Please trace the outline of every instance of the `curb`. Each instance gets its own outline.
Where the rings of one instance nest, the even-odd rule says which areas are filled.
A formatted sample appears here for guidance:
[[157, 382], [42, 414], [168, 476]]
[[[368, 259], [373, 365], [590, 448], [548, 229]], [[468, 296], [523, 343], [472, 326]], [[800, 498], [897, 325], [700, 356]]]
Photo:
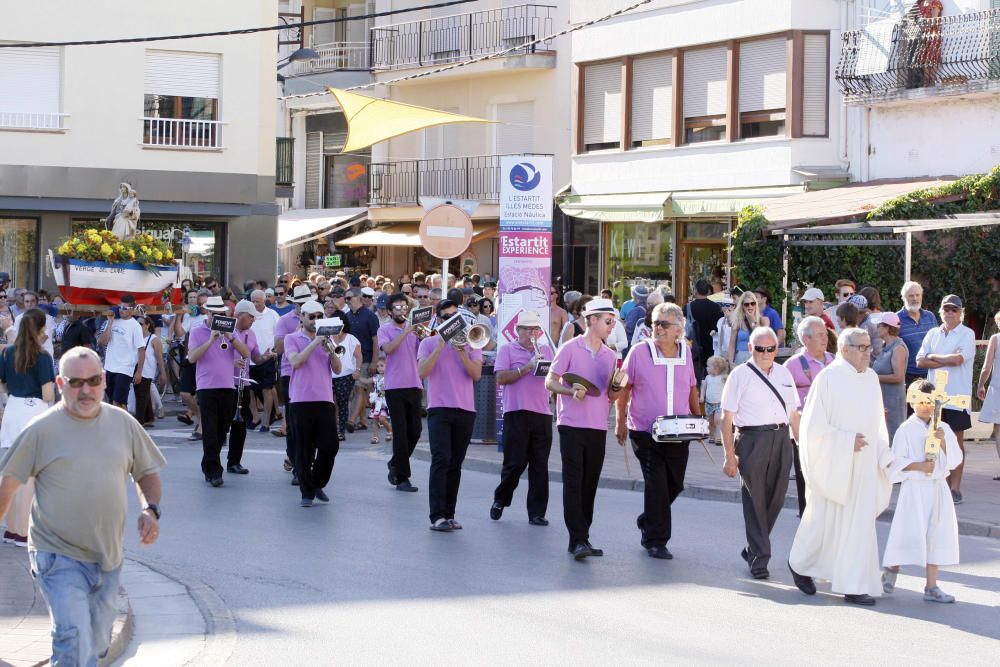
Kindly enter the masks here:
[[[742, 502], [740, 491], [701, 486], [685, 486], [680, 496], [701, 500], [737, 503]], [[964, 535], [1000, 539], [1000, 526], [977, 521], [958, 519], [959, 534]], [[644, 491], [644, 481], [604, 477], [602, 476], [598, 484], [599, 488], [603, 488], [641, 492]], [[495, 462], [466, 458], [463, 469], [487, 473], [499, 474], [502, 466]], [[412, 457], [427, 462], [431, 460], [430, 452], [419, 447], [413, 451]], [[786, 495], [784, 509], [798, 509], [798, 502], [796, 496]], [[892, 520], [893, 510], [888, 509], [878, 517], [879, 521], [888, 522]], [[560, 471], [550, 470], [549, 475], [555, 477], [561, 475]]]

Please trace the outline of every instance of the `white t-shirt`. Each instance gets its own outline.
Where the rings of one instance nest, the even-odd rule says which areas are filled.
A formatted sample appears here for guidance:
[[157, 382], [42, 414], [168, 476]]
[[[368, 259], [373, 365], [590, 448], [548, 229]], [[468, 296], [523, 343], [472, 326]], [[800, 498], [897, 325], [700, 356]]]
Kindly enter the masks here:
[[280, 317], [274, 309], [265, 308], [263, 312], [254, 312], [255, 319], [250, 328], [255, 334], [259, 350], [262, 353], [273, 348], [275, 327]]
[[203, 314], [193, 316], [185, 312], [181, 325], [185, 333], [189, 333], [191, 329], [199, 325], [206, 320], [207, 316]]
[[360, 343], [356, 337], [351, 334], [346, 334], [344, 338], [339, 344], [345, 348], [346, 352], [341, 358], [341, 373], [333, 373], [334, 378], [346, 377], [352, 374], [357, 368], [355, 364], [354, 351], [359, 347]]
[[138, 350], [145, 347], [145, 339], [143, 335], [141, 325], [133, 318], [127, 320], [118, 318], [111, 323], [112, 329], [112, 334], [105, 353], [105, 371], [123, 374], [130, 376], [134, 374], [138, 360]]
[[[46, 319], [45, 330], [47, 338], [42, 346], [43, 350], [49, 353], [55, 359], [53, 343], [56, 323], [54, 319], [51, 315], [45, 314]], [[13, 323], [13, 333], [11, 337], [8, 337], [12, 344], [16, 337], [23, 314], [18, 314]]]

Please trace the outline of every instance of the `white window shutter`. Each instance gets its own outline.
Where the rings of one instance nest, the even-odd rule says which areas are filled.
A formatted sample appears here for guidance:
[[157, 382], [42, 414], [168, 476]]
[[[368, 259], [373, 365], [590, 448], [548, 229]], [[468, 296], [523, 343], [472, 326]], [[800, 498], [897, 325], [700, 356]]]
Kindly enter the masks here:
[[61, 47], [20, 48], [14, 47], [0, 50], [0, 112], [43, 114], [57, 114], [61, 112], [60, 95], [61, 67]]
[[633, 141], [639, 141], [670, 138], [672, 134], [673, 58], [669, 55], [646, 56], [633, 59], [632, 80], [631, 136]]
[[144, 94], [196, 98], [220, 99], [220, 54], [157, 50], [146, 50]]
[[786, 108], [786, 76], [787, 44], [786, 37], [779, 38], [741, 42], [739, 56], [740, 79], [739, 84], [739, 112], [748, 112]]
[[728, 95], [727, 68], [727, 48], [723, 46], [704, 49], [684, 51], [684, 103], [684, 118], [704, 116], [726, 115]]
[[323, 154], [324, 132], [308, 132], [306, 136], [306, 143], [305, 208], [310, 209], [323, 208], [323, 183], [324, 179], [323, 168]]
[[825, 136], [828, 132], [827, 124], [828, 90], [828, 64], [829, 36], [824, 34], [808, 34], [804, 36], [803, 55], [803, 95], [802, 106], [803, 136]]
[[533, 125], [534, 105], [532, 101], [514, 103], [498, 104], [496, 108], [496, 153], [502, 155], [531, 153], [533, 149]]
[[[324, 23], [311, 26], [311, 45], [315, 46], [327, 44], [335, 42], [338, 29], [342, 34], [344, 29], [339, 27], [346, 25], [343, 23]], [[333, 8], [313, 7], [312, 20], [328, 20], [337, 18], [337, 10]]]
[[584, 88], [584, 140], [584, 144], [617, 143], [621, 140], [622, 95], [621, 90], [621, 62], [616, 62], [586, 65]]

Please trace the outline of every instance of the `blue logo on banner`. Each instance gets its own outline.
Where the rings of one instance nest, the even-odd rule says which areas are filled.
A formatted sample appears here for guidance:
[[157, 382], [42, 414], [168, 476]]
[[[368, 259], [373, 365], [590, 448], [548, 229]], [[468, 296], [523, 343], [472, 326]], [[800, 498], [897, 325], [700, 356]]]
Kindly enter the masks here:
[[511, 184], [516, 190], [524, 192], [532, 190], [539, 185], [541, 178], [540, 172], [530, 163], [518, 163], [511, 169], [510, 176], [510, 180]]

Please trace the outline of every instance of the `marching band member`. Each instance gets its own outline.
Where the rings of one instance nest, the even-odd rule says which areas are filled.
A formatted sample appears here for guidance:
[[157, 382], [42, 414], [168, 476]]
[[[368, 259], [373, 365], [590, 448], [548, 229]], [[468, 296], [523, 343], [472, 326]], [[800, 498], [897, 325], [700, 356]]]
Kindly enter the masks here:
[[[603, 556], [603, 551], [592, 546], [589, 541], [589, 528], [592, 522], [595, 497], [605, 455], [609, 404], [608, 386], [617, 361], [617, 355], [603, 343], [615, 326], [617, 312], [609, 299], [600, 298], [588, 301], [580, 317], [587, 324], [584, 334], [567, 341], [559, 348], [546, 379], [545, 388], [557, 395], [557, 417], [563, 472], [563, 492], [564, 518], [569, 534], [569, 551], [577, 561], [591, 556]], [[587, 380], [592, 389], [580, 383], [564, 384], [563, 379], [568, 372]]]
[[[286, 406], [283, 418], [283, 428], [271, 430], [272, 435], [286, 437], [286, 457], [283, 468], [287, 471], [294, 471], [294, 457], [296, 449], [294, 432], [287, 417], [287, 405], [289, 401], [289, 386], [291, 374], [291, 365], [284, 353], [284, 339], [298, 330], [301, 324], [301, 309], [306, 302], [313, 300], [308, 285], [296, 285], [293, 290], [292, 302], [294, 306], [294, 310], [288, 312], [280, 318], [275, 326], [274, 339], [274, 350], [280, 357], [279, 396], [282, 402]], [[293, 472], [292, 485], [298, 484], [297, 475]]]
[[234, 379], [235, 365], [239, 360], [249, 358], [250, 352], [245, 344], [230, 332], [223, 333], [212, 328], [215, 316], [227, 314], [228, 309], [221, 296], [210, 296], [203, 307], [207, 314], [206, 321], [190, 330], [188, 359], [196, 368], [197, 399], [201, 415], [203, 432], [203, 457], [201, 466], [207, 482], [214, 487], [223, 486], [220, 452], [230, 426], [235, 404]]
[[255, 332], [251, 329], [256, 319], [256, 308], [251, 301], [241, 300], [235, 307], [236, 326], [235, 337], [248, 347], [249, 353], [248, 359], [238, 359], [234, 371], [242, 380], [238, 381], [235, 392], [234, 409], [230, 429], [226, 471], [231, 474], [247, 475], [250, 471], [241, 465], [241, 461], [245, 443], [248, 425], [253, 419], [252, 402], [252, 394], [248, 380], [251, 373], [249, 361], [256, 365], [264, 364], [273, 359], [275, 355], [269, 350], [261, 355]]
[[339, 449], [339, 441], [331, 375], [341, 372], [341, 359], [334, 352], [334, 346], [329, 336], [316, 335], [316, 321], [324, 317], [324, 306], [312, 299], [301, 307], [302, 324], [298, 332], [285, 336], [283, 348], [291, 366], [288, 409], [297, 447], [293, 461], [299, 482], [301, 495], [300, 507], [312, 507], [315, 499], [326, 504], [330, 499], [324, 490], [331, 477], [334, 461]]
[[[468, 343], [457, 348], [439, 335], [422, 340], [417, 354], [420, 378], [428, 378], [428, 433], [432, 460], [428, 485], [431, 531], [452, 531], [462, 527], [454, 518], [461, 475], [461, 469], [472, 434], [476, 417], [472, 384], [480, 378], [482, 370], [482, 351], [471, 349]], [[458, 312], [458, 304], [447, 299], [438, 303], [437, 312], [440, 323], [446, 321]]]
[[378, 344], [385, 356], [385, 397], [394, 437], [392, 443], [393, 453], [388, 465], [388, 481], [400, 491], [416, 492], [417, 488], [410, 483], [410, 458], [420, 437], [422, 428], [422, 382], [418, 371], [417, 352], [420, 341], [415, 333], [415, 327], [407, 322], [409, 303], [407, 297], [400, 292], [388, 296], [387, 307], [392, 320], [378, 328]]
[[672, 555], [666, 546], [671, 536], [671, 504], [682, 491], [689, 451], [688, 442], [655, 442], [651, 431], [657, 418], [664, 415], [675, 416], [700, 415], [700, 402], [691, 350], [684, 340], [685, 317], [680, 307], [672, 303], [661, 303], [652, 310], [652, 337], [632, 347], [622, 367], [629, 380], [618, 397], [616, 435], [619, 444], [624, 446], [626, 436], [631, 440], [634, 452], [641, 465], [644, 479], [644, 512], [637, 517], [637, 524], [642, 535], [641, 543], [651, 558], [671, 559]]
[[542, 323], [538, 313], [523, 310], [519, 315], [516, 323], [517, 341], [500, 347], [495, 363], [496, 383], [506, 386], [503, 397], [503, 464], [500, 483], [494, 493], [494, 501], [490, 511], [491, 520], [499, 520], [505, 507], [510, 506], [513, 494], [525, 469], [529, 470], [527, 504], [529, 523], [540, 526], [549, 525], [545, 517], [548, 499], [548, 461], [552, 443], [551, 412], [544, 378], [533, 374], [539, 360], [553, 360], [553, 349], [547, 344], [538, 340], [543, 334]]

